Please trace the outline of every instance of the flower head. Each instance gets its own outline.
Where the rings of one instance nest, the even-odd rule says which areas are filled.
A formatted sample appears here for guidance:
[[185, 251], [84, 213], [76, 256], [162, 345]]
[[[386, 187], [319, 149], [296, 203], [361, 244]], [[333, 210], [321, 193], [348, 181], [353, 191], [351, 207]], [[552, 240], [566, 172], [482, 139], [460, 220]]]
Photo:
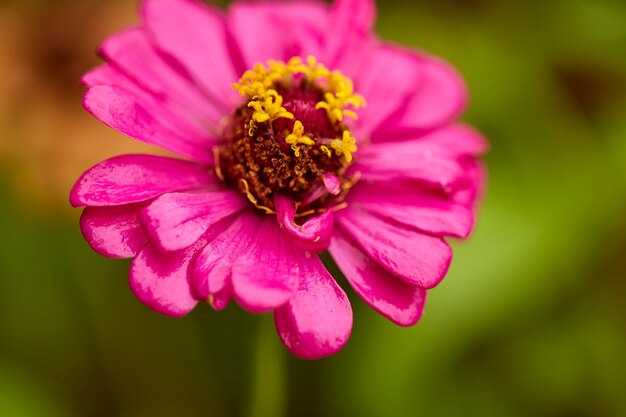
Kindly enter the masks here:
[[379, 41], [372, 31], [375, 10], [371, 0], [338, 0], [331, 6], [316, 2], [268, 3], [234, 3], [226, 12], [194, 0], [143, 0], [141, 25], [107, 39], [100, 49], [107, 63], [84, 75], [86, 109], [109, 126], [129, 136], [180, 155], [182, 159], [144, 155], [123, 155], [106, 160], [85, 172], [71, 191], [71, 204], [84, 207], [80, 229], [93, 249], [107, 257], [134, 258], [130, 273], [131, 289], [142, 302], [158, 312], [175, 317], [185, 316], [200, 302], [221, 311], [232, 299], [252, 313], [273, 312], [280, 337], [289, 350], [303, 358], [319, 358], [339, 351], [347, 341], [352, 327], [352, 311], [345, 293], [321, 263], [317, 254], [328, 250], [354, 290], [373, 308], [400, 326], [414, 325], [421, 316], [426, 293], [445, 276], [452, 254], [444, 237], [467, 237], [473, 224], [474, 206], [482, 186], [482, 169], [476, 157], [486, 150], [486, 143], [476, 131], [456, 121], [465, 107], [466, 95], [462, 81], [450, 66], [433, 57]]

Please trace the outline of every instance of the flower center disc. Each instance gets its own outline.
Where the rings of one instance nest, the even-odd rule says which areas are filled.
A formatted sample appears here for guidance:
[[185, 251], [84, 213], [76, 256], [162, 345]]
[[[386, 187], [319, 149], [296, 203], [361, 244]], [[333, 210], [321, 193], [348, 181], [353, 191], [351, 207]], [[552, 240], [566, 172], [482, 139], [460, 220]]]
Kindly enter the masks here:
[[276, 193], [289, 196], [296, 202], [300, 213], [325, 208], [333, 201], [343, 197], [351, 182], [345, 175], [346, 168], [352, 162], [352, 155], [357, 149], [355, 141], [344, 121], [345, 116], [356, 119], [355, 109], [365, 105], [363, 98], [353, 92], [353, 82], [338, 71], [330, 71], [310, 56], [305, 63], [299, 58], [293, 58], [288, 62], [270, 61], [268, 65], [256, 64], [253, 70], [246, 71], [234, 88], [247, 99], [246, 103], [237, 109], [227, 124], [223, 134], [227, 144], [215, 148], [216, 172], [226, 183], [239, 188], [256, 207], [270, 213], [274, 211], [274, 198]]

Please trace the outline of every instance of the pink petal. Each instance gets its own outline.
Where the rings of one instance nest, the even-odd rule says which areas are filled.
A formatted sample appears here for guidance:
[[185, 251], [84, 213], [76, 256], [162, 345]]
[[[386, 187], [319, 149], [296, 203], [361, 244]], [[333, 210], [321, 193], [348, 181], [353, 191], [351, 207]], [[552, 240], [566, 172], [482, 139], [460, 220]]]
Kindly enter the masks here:
[[341, 183], [338, 177], [332, 174], [327, 173], [322, 175], [322, 180], [325, 187], [328, 192], [333, 195], [338, 195], [341, 191]]
[[[171, 131], [196, 139], [200, 143], [217, 141], [207, 133], [215, 131], [219, 120], [224, 116], [220, 113], [216, 113], [212, 116], [205, 114], [204, 120], [199, 120], [200, 116], [191, 111], [183, 105], [168, 98], [166, 94], [152, 91], [146, 87], [142, 86], [119, 69], [108, 64], [94, 68], [82, 77], [81, 82], [88, 87], [103, 86], [116, 87], [127, 92], [143, 107], [149, 109], [153, 116], [157, 115], [163, 126]], [[178, 92], [179, 88], [172, 87], [171, 91]], [[197, 105], [194, 110], [198, 109]]]
[[[168, 105], [158, 98], [151, 92], [141, 86], [122, 71], [108, 64], [106, 64], [94, 68], [82, 76], [81, 83], [88, 87], [104, 86], [113, 87], [117, 87], [130, 93], [142, 103], [150, 103], [145, 105], [147, 107], [165, 107], [169, 110]], [[163, 111], [164, 109], [158, 110]]]
[[392, 138], [387, 142], [371, 143], [359, 153], [359, 156], [368, 157], [380, 154], [407, 155], [418, 158], [423, 157], [447, 157], [453, 159], [465, 156], [477, 156], [487, 152], [489, 145], [481, 133], [469, 125], [459, 123], [446, 126], [424, 134], [417, 134]]
[[74, 207], [85, 206], [111, 206], [144, 201], [171, 191], [194, 189], [215, 182], [215, 177], [209, 173], [208, 169], [200, 165], [185, 161], [164, 157], [145, 155], [121, 155], [101, 162], [85, 172], [76, 183], [70, 192], [70, 202]]
[[167, 253], [163, 253], [148, 245], [133, 261], [130, 272], [130, 288], [141, 302], [159, 313], [173, 317], [181, 317], [189, 313], [198, 303], [192, 292], [189, 281], [189, 268], [190, 262], [199, 248], [195, 246], [182, 251]]
[[398, 186], [393, 187], [375, 184], [358, 184], [350, 193], [348, 197], [350, 204], [375, 214], [381, 217], [400, 222], [406, 225], [414, 227], [429, 234], [440, 236], [451, 236], [463, 238], [468, 236], [474, 223], [473, 214], [471, 209], [450, 199], [416, 187]]
[[257, 62], [265, 63], [270, 59], [285, 61], [295, 56], [305, 57], [310, 54], [319, 58], [320, 44], [327, 33], [328, 15], [328, 7], [321, 2], [265, 3], [234, 2], [229, 11], [228, 20], [229, 26], [238, 44], [246, 68], [250, 68]]
[[[207, 133], [216, 131], [215, 127], [223, 116], [221, 112], [204, 112], [202, 117], [196, 112], [201, 109], [211, 110], [211, 105], [195, 105], [193, 111], [188, 108], [192, 104], [184, 105], [168, 97], [170, 95], [163, 92], [155, 92], [143, 86], [116, 67], [107, 64], [92, 69], [82, 77], [81, 82], [88, 87], [101, 86], [117, 87], [133, 96], [140, 105], [150, 110], [154, 115], [158, 115], [159, 120], [164, 126], [172, 131], [199, 138], [199, 142], [215, 142], [214, 138]], [[180, 88], [171, 87], [167, 90], [177, 96], [181, 95]]]
[[295, 355], [307, 359], [315, 359], [334, 354], [343, 348], [347, 342], [351, 332], [353, 319], [351, 306], [345, 293], [336, 283], [332, 277], [326, 270], [317, 256], [301, 259], [300, 283], [297, 291], [289, 302], [275, 311], [275, 324], [280, 337], [285, 346]]
[[[358, 111], [359, 118], [356, 128], [360, 136], [366, 136], [382, 122], [411, 98], [417, 88], [423, 80], [425, 63], [422, 58], [415, 53], [390, 44], [374, 45], [366, 66], [363, 66], [359, 76], [355, 81], [355, 90], [364, 97], [367, 103], [366, 107]], [[396, 80], [396, 82], [389, 82], [389, 80]]]
[[277, 309], [274, 313], [274, 319], [279, 336], [285, 345], [294, 355], [307, 359], [316, 359], [336, 353], [345, 346], [352, 330], [352, 309], [345, 292], [339, 287], [333, 278], [324, 267], [316, 255], [309, 258], [301, 260], [300, 284], [296, 293], [285, 305]]
[[425, 62], [424, 69], [424, 79], [412, 99], [407, 102], [406, 106], [372, 133], [372, 141], [379, 141], [394, 140], [394, 136], [410, 132], [422, 132], [446, 125], [453, 121], [464, 111], [467, 104], [467, 89], [462, 79], [453, 67], [441, 60], [431, 57], [424, 57]]
[[139, 221], [138, 213], [144, 207], [146, 203], [138, 203], [111, 207], [86, 207], [81, 215], [80, 224], [81, 230], [85, 238], [91, 247], [101, 255], [113, 258], [131, 258], [137, 255], [146, 244], [147, 239]]
[[168, 127], [174, 130], [191, 130], [193, 134], [197, 134], [197, 126], [191, 126], [187, 116], [180, 118], [181, 112], [173, 107], [171, 103], [164, 101], [162, 95], [152, 91], [141, 85], [134, 79], [130, 77], [120, 69], [109, 64], [105, 64], [92, 69], [81, 77], [81, 83], [88, 87], [105, 86], [116, 87], [129, 93], [147, 108], [155, 109], [155, 111], [161, 114], [165, 114], [163, 121], [168, 123]]
[[220, 102], [225, 109], [229, 109], [238, 99], [237, 95], [231, 84], [237, 80], [238, 76], [233, 65], [231, 55], [231, 42], [227, 35], [223, 15], [217, 8], [203, 4], [199, 1], [191, 0], [144, 0], [141, 7], [142, 15], [148, 31], [158, 47], [173, 57], [185, 67], [193, 78], [215, 102]]
[[307, 191], [299, 196], [300, 207], [305, 207], [324, 196], [329, 194], [334, 195], [338, 195], [341, 191], [341, 182], [338, 177], [330, 173], [326, 173], [316, 180], [313, 183]]
[[334, 212], [330, 210], [309, 219], [302, 225], [295, 223], [295, 202], [290, 198], [277, 193], [274, 200], [276, 208], [278, 221], [280, 225], [291, 239], [293, 243], [304, 250], [320, 252], [326, 250], [329, 244], [333, 229]]
[[206, 188], [189, 192], [168, 193], [161, 196], [141, 212], [141, 218], [142, 222], [153, 241], [164, 251], [173, 251], [183, 249], [193, 244], [213, 225], [219, 221], [233, 214], [247, 206], [246, 200], [236, 190], [227, 190]]
[[443, 239], [423, 234], [405, 226], [387, 221], [358, 208], [351, 206], [339, 212], [337, 218], [338, 223], [366, 254], [388, 271], [412, 285], [424, 288], [432, 288], [438, 284], [445, 275], [449, 267], [452, 254], [451, 249]]
[[367, 59], [371, 49], [372, 32], [376, 16], [376, 7], [373, 0], [336, 0], [332, 7], [330, 18], [329, 31], [321, 60], [330, 68], [342, 70], [348, 76], [354, 78], [363, 69], [363, 65], [367, 65]]
[[454, 196], [454, 200], [461, 204], [474, 210], [477, 210], [477, 206], [481, 199], [485, 191], [487, 180], [487, 172], [484, 166], [481, 162], [471, 159], [467, 159], [462, 162], [467, 175], [468, 180], [463, 188], [457, 191]]
[[220, 120], [224, 116], [218, 107], [202, 94], [187, 75], [168, 63], [158, 54], [150, 43], [143, 29], [130, 29], [109, 38], [101, 45], [100, 52], [105, 58], [147, 90], [168, 100], [183, 106], [186, 112], [195, 114], [199, 117], [216, 125]]
[[377, 14], [376, 5], [373, 0], [336, 0], [332, 6], [331, 13], [331, 17], [333, 26], [337, 32], [327, 41], [340, 50], [340, 45], [335, 46], [335, 43], [339, 44], [342, 39], [336, 40], [342, 35], [348, 34], [352, 31], [357, 32], [366, 33], [373, 30]]
[[118, 69], [112, 67], [108, 64], [103, 64], [90, 70], [81, 77], [81, 84], [88, 87], [92, 87], [98, 85], [104, 85], [121, 87], [130, 91], [137, 92], [129, 86], [133, 84], [136, 89], [140, 89], [140, 87]]
[[99, 120], [118, 131], [143, 142], [151, 144], [203, 163], [213, 163], [213, 156], [210, 149], [217, 142], [208, 135], [199, 136], [189, 129], [182, 129], [188, 125], [185, 121], [173, 114], [169, 113], [157, 102], [145, 100], [122, 88], [99, 85], [89, 89], [85, 95], [83, 103], [84, 107]]
[[238, 258], [232, 266], [232, 281], [235, 298], [241, 306], [250, 311], [257, 313], [270, 311], [286, 303], [292, 296], [297, 289], [300, 276], [298, 260], [305, 256], [304, 252], [293, 249], [279, 228], [269, 216], [265, 216], [262, 220], [255, 238], [244, 255]]
[[427, 290], [410, 285], [391, 274], [378, 265], [348, 240], [342, 232], [336, 232], [330, 245], [330, 252], [339, 267], [356, 292], [360, 295], [367, 304], [397, 324], [403, 326], [410, 326], [415, 324], [421, 317]]
[[487, 151], [488, 145], [482, 135], [474, 129], [464, 124], [455, 124], [432, 131], [424, 135], [418, 135], [413, 138], [409, 137], [399, 138], [399, 141], [372, 143], [359, 151], [357, 163], [352, 170], [361, 172], [363, 180], [376, 181], [411, 180], [438, 186], [449, 193], [468, 186], [469, 177], [463, 161], [469, 156], [477, 156]]
[[420, 142], [421, 146], [430, 147], [432, 153], [439, 153], [457, 156], [478, 156], [486, 153], [489, 149], [489, 144], [481, 133], [471, 126], [461, 123], [451, 125], [447, 126], [420, 137], [416, 142]]
[[257, 234], [261, 216], [257, 213], [250, 211], [244, 211], [241, 215], [234, 219], [230, 227], [217, 235], [199, 254], [194, 264], [192, 278], [192, 283], [195, 291], [199, 298], [206, 300], [217, 310], [225, 308], [233, 297], [232, 282], [231, 277], [233, 264], [240, 256], [246, 256], [245, 252]]
[[450, 192], [461, 185], [467, 180], [464, 168], [459, 160], [445, 156], [433, 154], [411, 146], [405, 146], [400, 149], [386, 151], [379, 148], [370, 150], [366, 148], [360, 152], [356, 161], [349, 169], [349, 175], [359, 172], [363, 181], [389, 181], [393, 182], [402, 181], [416, 182], [438, 188]]

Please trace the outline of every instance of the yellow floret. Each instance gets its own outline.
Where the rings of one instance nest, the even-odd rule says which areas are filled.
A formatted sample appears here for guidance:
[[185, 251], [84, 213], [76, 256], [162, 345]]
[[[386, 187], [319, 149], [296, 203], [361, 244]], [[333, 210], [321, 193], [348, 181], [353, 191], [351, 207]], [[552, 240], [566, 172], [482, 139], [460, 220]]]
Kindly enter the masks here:
[[351, 154], [357, 151], [355, 139], [348, 130], [344, 130], [342, 139], [335, 139], [331, 144], [331, 146], [335, 151], [337, 155], [343, 155], [347, 163], [351, 162], [353, 158]]
[[325, 79], [329, 76], [330, 72], [323, 64], [317, 62], [316, 58], [312, 56], [307, 56], [307, 65], [301, 65], [300, 70], [306, 76], [306, 80], [310, 83], [312, 83], [319, 79]]
[[344, 76], [338, 71], [331, 71], [327, 78], [329, 92], [324, 95], [324, 101], [317, 102], [316, 109], [325, 109], [330, 120], [334, 123], [343, 121], [344, 117], [349, 117], [357, 120], [358, 117], [354, 111], [346, 108], [348, 106], [357, 109], [366, 105], [364, 98], [359, 95], [354, 93], [354, 89], [352, 81], [348, 78]]
[[299, 121], [295, 121], [293, 131], [294, 132], [286, 136], [285, 141], [291, 145], [298, 144], [313, 145], [314, 141], [310, 138], [304, 135], [304, 128], [303, 124]]
[[300, 156], [300, 150], [297, 144], [312, 145], [315, 143], [312, 139], [304, 135], [304, 128], [303, 124], [299, 121], [295, 121], [294, 125], [293, 132], [285, 137], [286, 143], [290, 145], [295, 154], [296, 158]]
[[253, 120], [258, 123], [263, 123], [269, 121], [273, 121], [279, 118], [293, 119], [294, 115], [286, 110], [282, 105], [283, 103], [283, 98], [274, 90], [267, 90], [265, 100], [252, 100], [247, 105], [255, 110], [252, 116]]
[[240, 94], [253, 98], [264, 98], [265, 94], [273, 85], [273, 81], [266, 67], [259, 63], [254, 66], [253, 70], [249, 70], [244, 73], [240, 79], [239, 82], [232, 85]]
[[[316, 103], [316, 109], [324, 109], [329, 120], [333, 123], [341, 123], [346, 118], [358, 119], [355, 110], [366, 105], [364, 98], [354, 92], [353, 82], [339, 71], [330, 71], [313, 56], [308, 56], [305, 63], [300, 57], [294, 57], [286, 63], [279, 61], [269, 61], [267, 66], [260, 63], [255, 64], [252, 70], [246, 71], [237, 83], [232, 85], [241, 95], [249, 98], [248, 106], [254, 110], [248, 125], [249, 135], [253, 134], [256, 128], [256, 124], [270, 122], [280, 118], [294, 119], [294, 115], [283, 107], [283, 97], [276, 91], [284, 89], [289, 90], [293, 85], [295, 79], [309, 84], [309, 89], [312, 85], [325, 91], [323, 100]], [[339, 155], [343, 155], [348, 163], [352, 161], [352, 153], [356, 151], [355, 141], [348, 131], [343, 131], [343, 137], [333, 140], [329, 145]], [[297, 157], [300, 153], [299, 145], [312, 145], [316, 142], [304, 135], [304, 127], [300, 121], [295, 121], [293, 132], [284, 139], [292, 148]], [[332, 152], [326, 145], [319, 148], [330, 157]]]

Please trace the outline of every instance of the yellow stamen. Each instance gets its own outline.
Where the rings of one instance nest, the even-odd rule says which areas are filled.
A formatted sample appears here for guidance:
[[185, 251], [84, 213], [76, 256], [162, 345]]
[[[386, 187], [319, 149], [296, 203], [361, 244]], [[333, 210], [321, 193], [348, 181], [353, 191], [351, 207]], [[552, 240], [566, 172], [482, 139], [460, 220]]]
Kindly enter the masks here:
[[250, 191], [248, 182], [244, 179], [240, 177], [239, 181], [241, 185], [242, 185], [244, 189], [243, 190], [246, 195], [248, 199], [255, 207], [264, 211], [268, 214], [275, 214], [275, 211], [274, 211], [268, 207], [258, 204], [258, 200], [254, 197]]
[[347, 202], [343, 202], [341, 203], [336, 205], [332, 207], [331, 206], [331, 210], [336, 211], [334, 212], [342, 210], [348, 207], [348, 203]]
[[354, 89], [352, 81], [348, 78], [342, 75], [341, 71], [333, 71], [326, 75], [328, 92], [324, 95], [324, 101], [317, 102], [316, 109], [325, 109], [329, 118], [333, 123], [342, 122], [344, 117], [349, 117], [357, 120], [356, 112], [345, 108], [348, 106], [357, 109], [366, 105], [364, 98], [359, 95], [354, 93]]
[[224, 181], [224, 177], [221, 169], [220, 160], [220, 151], [219, 147], [215, 146], [213, 148], [213, 153], [215, 169], [215, 172], [217, 176], [220, 180]]
[[296, 120], [294, 124], [293, 133], [289, 135], [285, 138], [286, 142], [290, 144], [299, 143], [309, 145], [313, 145], [314, 141], [310, 138], [304, 135], [304, 127], [301, 122]]
[[[321, 101], [315, 104], [316, 109], [325, 109], [328, 119], [334, 124], [340, 124], [347, 118], [358, 119], [355, 110], [366, 105], [364, 98], [354, 92], [353, 82], [339, 71], [330, 71], [313, 56], [304, 59], [295, 56], [286, 63], [279, 61], [269, 61], [267, 66], [260, 63], [255, 64], [253, 68], [243, 74], [238, 83], [232, 85], [240, 94], [249, 98], [247, 106], [254, 110], [248, 123], [248, 134], [252, 137], [259, 123], [270, 123], [280, 118], [295, 119], [295, 115], [283, 107], [283, 97], [277, 92], [291, 89], [300, 80], [311, 87], [318, 88], [325, 92]], [[331, 158], [333, 151], [339, 156], [343, 155], [346, 162], [350, 163], [357, 149], [355, 141], [348, 130], [343, 130], [343, 136], [323, 145], [319, 149]], [[292, 133], [288, 134], [284, 140], [290, 145], [296, 157], [300, 157], [302, 149], [301, 145], [311, 146], [316, 144], [313, 139], [305, 135], [304, 127], [300, 121], [295, 121]]]
[[251, 120], [249, 121], [248, 130], [248, 136], [252, 137], [253, 136], [256, 129], [256, 125], [255, 125], [253, 120]]
[[246, 95], [250, 97], [257, 97], [261, 98], [265, 96], [266, 91], [272, 86], [274, 81], [270, 75], [266, 67], [261, 64], [256, 64], [253, 70], [246, 71], [240, 79], [239, 82], [232, 85], [242, 96]]
[[322, 64], [317, 62], [316, 58], [312, 56], [307, 56], [307, 66], [303, 65], [298, 68], [306, 75], [307, 82], [312, 83], [319, 79], [326, 79], [330, 75], [330, 71]]
[[279, 118], [293, 119], [294, 118], [293, 114], [289, 112], [282, 106], [283, 102], [283, 98], [274, 90], [267, 90], [265, 100], [252, 100], [247, 105], [255, 110], [252, 116], [253, 120], [258, 123], [263, 123], [269, 121], [273, 121]]
[[349, 131], [345, 130], [341, 139], [335, 139], [331, 144], [331, 146], [335, 151], [337, 155], [343, 155], [347, 163], [349, 163], [353, 160], [352, 153], [357, 152], [357, 149], [354, 137], [352, 137]]
[[294, 57], [289, 60], [287, 64], [280, 61], [276, 61], [272, 60], [269, 61], [269, 70], [268, 77], [272, 79], [273, 82], [278, 81], [286, 82], [291, 82], [293, 79], [293, 75], [300, 73], [303, 65], [300, 57]]
[[300, 155], [298, 144], [311, 145], [315, 143], [312, 139], [304, 135], [304, 127], [301, 122], [296, 120], [293, 129], [293, 133], [289, 134], [285, 138], [286, 143], [291, 145], [292, 151], [293, 149], [296, 156], [297, 157], [301, 156]]

